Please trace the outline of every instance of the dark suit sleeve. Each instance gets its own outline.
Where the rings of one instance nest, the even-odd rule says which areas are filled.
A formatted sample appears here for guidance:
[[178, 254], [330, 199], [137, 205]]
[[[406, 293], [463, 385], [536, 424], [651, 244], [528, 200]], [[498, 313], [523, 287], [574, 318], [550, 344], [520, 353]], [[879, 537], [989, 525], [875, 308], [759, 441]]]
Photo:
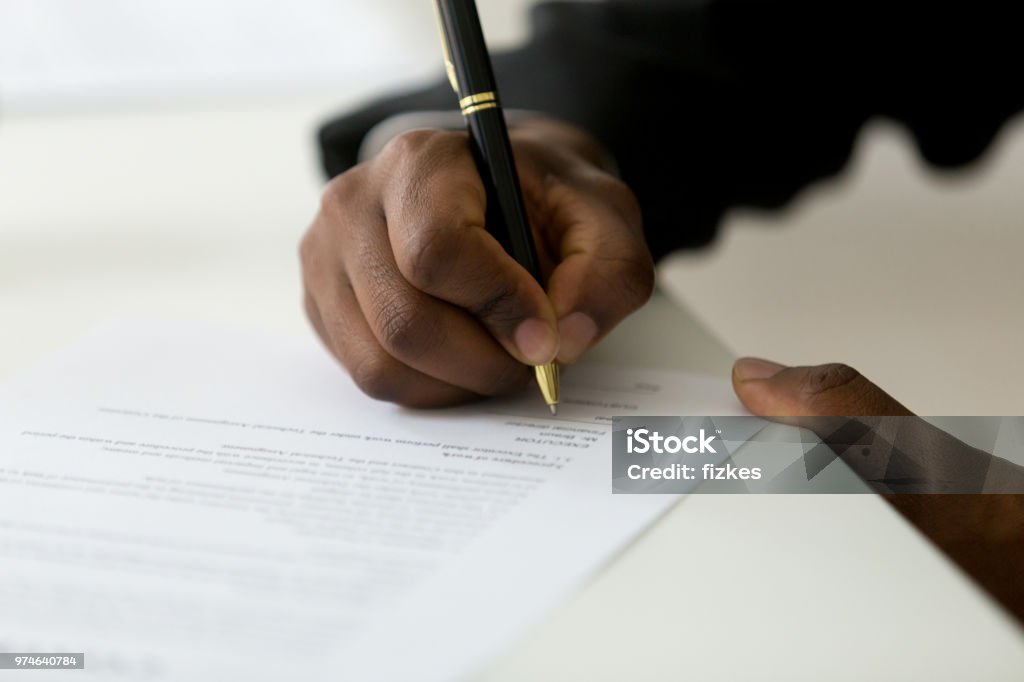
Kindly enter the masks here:
[[[586, 128], [606, 145], [641, 202], [649, 242], [656, 257], [678, 248], [710, 242], [725, 211], [736, 206], [779, 207], [810, 182], [836, 173], [845, 165], [859, 130], [870, 117], [887, 117], [907, 126], [927, 162], [942, 167], [958, 167], [979, 157], [1008, 118], [1024, 107], [1024, 42], [1018, 35], [1024, 15], [1018, 3], [910, 3], [858, 0], [677, 2], [632, 0], [600, 3], [550, 2], [535, 7], [531, 16], [531, 38], [523, 48], [495, 56], [495, 69], [505, 106], [545, 112]], [[403, 111], [455, 108], [455, 96], [441, 80], [426, 89], [380, 100], [326, 125], [320, 134], [325, 170], [332, 176], [355, 164], [361, 138], [379, 121]]]

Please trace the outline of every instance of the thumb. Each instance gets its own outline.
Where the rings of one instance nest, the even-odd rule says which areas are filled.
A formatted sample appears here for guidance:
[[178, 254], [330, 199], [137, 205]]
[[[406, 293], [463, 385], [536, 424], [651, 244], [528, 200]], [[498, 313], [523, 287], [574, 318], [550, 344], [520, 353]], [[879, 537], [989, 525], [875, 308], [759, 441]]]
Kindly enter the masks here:
[[777, 363], [756, 358], [742, 358], [734, 364], [732, 376], [733, 387], [740, 401], [755, 415], [769, 417], [830, 416], [909, 416], [913, 413], [850, 366], [835, 363], [816, 366], [787, 367]]

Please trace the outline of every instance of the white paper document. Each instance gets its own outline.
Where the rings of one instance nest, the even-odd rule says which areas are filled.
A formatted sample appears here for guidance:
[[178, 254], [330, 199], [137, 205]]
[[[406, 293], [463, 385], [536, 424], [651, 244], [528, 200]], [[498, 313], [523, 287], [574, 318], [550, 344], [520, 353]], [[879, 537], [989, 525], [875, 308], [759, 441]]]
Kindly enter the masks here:
[[155, 322], [126, 321], [107, 325], [56, 359], [0, 390], [0, 652], [85, 652], [85, 671], [31, 672], [32, 679], [221, 680], [450, 680], [470, 677], [524, 634], [547, 610], [566, 599], [674, 501], [671, 496], [611, 494], [611, 415], [741, 413], [726, 382], [669, 372], [579, 367], [565, 374], [559, 416], [553, 419], [535, 388], [513, 398], [444, 410], [412, 411], [370, 400], [361, 394], [314, 340]]

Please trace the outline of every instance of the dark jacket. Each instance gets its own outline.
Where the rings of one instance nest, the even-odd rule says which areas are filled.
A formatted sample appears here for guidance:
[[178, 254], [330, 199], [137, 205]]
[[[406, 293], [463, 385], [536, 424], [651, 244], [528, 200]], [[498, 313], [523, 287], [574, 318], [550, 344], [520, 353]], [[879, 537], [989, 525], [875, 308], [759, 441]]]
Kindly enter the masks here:
[[[677, 1], [631, 0], [604, 2], [548, 2], [532, 9], [530, 41], [522, 48], [494, 56], [494, 66], [505, 107], [543, 111], [586, 128], [608, 147], [642, 206], [648, 239], [656, 258], [678, 247], [701, 245], [711, 240], [725, 211], [733, 206], [778, 207], [810, 182], [836, 173], [845, 165], [860, 128], [872, 117], [885, 117], [907, 126], [925, 160], [939, 167], [958, 167], [980, 157], [1007, 119], [1024, 107], [1024, 13], [1019, 2], [904, 3], [897, 0]], [[432, 87], [382, 99], [324, 126], [320, 135], [325, 170], [332, 177], [355, 164], [359, 144], [370, 127], [397, 112], [456, 108], [456, 100], [446, 81], [439, 79]]]

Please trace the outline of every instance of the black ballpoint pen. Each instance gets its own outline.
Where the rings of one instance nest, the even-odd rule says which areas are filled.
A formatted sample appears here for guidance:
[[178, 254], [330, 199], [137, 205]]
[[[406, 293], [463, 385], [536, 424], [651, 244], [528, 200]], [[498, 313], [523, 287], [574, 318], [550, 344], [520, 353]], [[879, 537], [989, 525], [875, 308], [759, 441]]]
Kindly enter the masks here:
[[[538, 261], [513, 159], [508, 133], [487, 49], [474, 0], [434, 0], [442, 37], [447, 75], [456, 94], [469, 131], [473, 155], [486, 191], [487, 205], [485, 220], [488, 230], [514, 259], [528, 271], [538, 282], [542, 282]], [[538, 384], [552, 414], [556, 414], [559, 400], [559, 379], [557, 362], [534, 367]]]

